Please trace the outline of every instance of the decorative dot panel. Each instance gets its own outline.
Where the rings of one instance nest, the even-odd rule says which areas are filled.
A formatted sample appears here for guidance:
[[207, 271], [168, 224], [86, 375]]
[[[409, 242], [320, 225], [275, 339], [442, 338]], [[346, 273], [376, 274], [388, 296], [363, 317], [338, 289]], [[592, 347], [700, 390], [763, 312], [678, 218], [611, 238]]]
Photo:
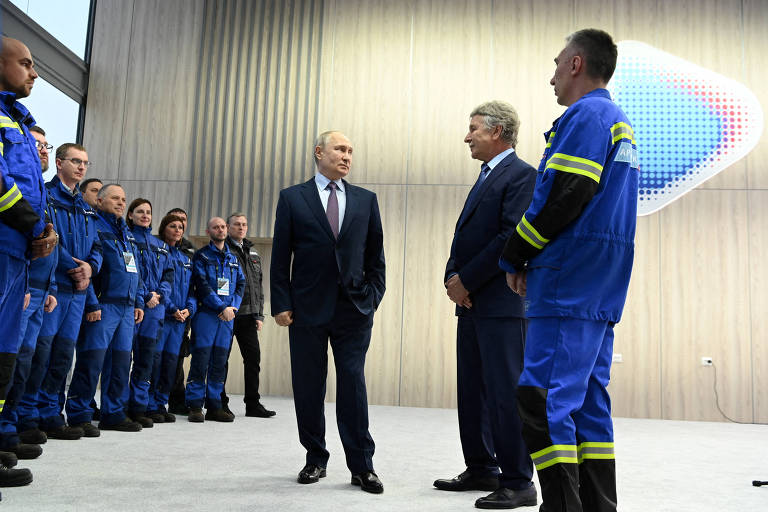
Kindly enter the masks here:
[[750, 152], [760, 139], [763, 129], [763, 111], [753, 93], [742, 84], [646, 44], [634, 41], [618, 42], [619, 56], [616, 71], [608, 87], [614, 99], [628, 116], [633, 127], [638, 148], [640, 167], [640, 182], [638, 202], [638, 215], [646, 215], [657, 211], [723, 170]]

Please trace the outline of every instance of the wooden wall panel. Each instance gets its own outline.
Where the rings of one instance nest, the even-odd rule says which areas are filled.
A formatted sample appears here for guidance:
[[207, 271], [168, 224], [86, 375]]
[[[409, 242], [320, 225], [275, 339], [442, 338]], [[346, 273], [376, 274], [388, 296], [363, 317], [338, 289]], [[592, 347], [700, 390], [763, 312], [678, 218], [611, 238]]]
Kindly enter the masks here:
[[[738, 81], [743, 81], [743, 33], [741, 17], [741, 0], [688, 0], [676, 2], [659, 2], [658, 6], [660, 19], [665, 21], [658, 24], [660, 48], [703, 67]], [[734, 164], [700, 186], [701, 189], [746, 189], [746, 168], [743, 160]]]
[[[262, 331], [259, 335], [261, 355], [260, 390], [261, 395], [291, 396], [292, 392], [290, 368], [290, 358], [288, 336], [288, 329], [277, 325], [271, 315], [271, 306], [269, 285], [271, 258], [271, 242], [263, 242], [254, 245], [262, 260], [263, 278], [265, 299], [264, 310], [265, 319]], [[235, 363], [231, 355], [230, 360], [230, 369]]]
[[656, 214], [638, 218], [634, 266], [627, 300], [622, 319], [615, 327], [614, 354], [621, 354], [622, 362], [613, 364], [609, 389], [611, 395], [614, 416], [652, 418], [661, 418], [661, 347], [662, 335], [660, 327], [661, 315], [661, 294], [659, 278], [660, 264], [660, 216]]
[[[744, 32], [742, 36], [744, 57], [744, 83], [756, 96], [761, 103], [764, 115], [768, 119], [768, 89], [765, 85], [768, 81], [768, 69], [762, 62], [765, 56], [765, 50], [768, 46], [768, 9], [764, 0], [744, 0], [743, 7]], [[749, 189], [768, 189], [768, 138], [764, 129], [763, 136], [754, 150], [746, 157], [745, 161], [747, 168]]]
[[766, 263], [768, 259], [768, 231], [765, 226], [768, 218], [768, 191], [764, 190], [748, 192], [749, 220], [749, 273], [750, 281], [748, 291], [751, 304], [750, 313], [752, 360], [752, 374], [754, 406], [754, 422], [768, 423], [768, 267]]
[[123, 133], [127, 74], [133, 21], [134, 1], [110, 0], [100, 0], [97, 5], [94, 24], [91, 61], [89, 71], [89, 86], [83, 140], [83, 144], [88, 150], [90, 160], [97, 162], [97, 166], [91, 169], [90, 175], [106, 181], [115, 181], [119, 176], [121, 148], [123, 141]]
[[268, 237], [272, 235], [274, 211], [279, 191], [289, 185], [308, 179], [312, 175], [310, 150], [317, 122], [317, 91], [323, 3], [313, 0], [282, 2], [233, 0], [225, 2], [206, 1], [201, 68], [207, 70], [199, 82], [194, 137], [191, 146], [194, 164], [191, 169], [193, 177], [192, 200], [198, 209], [189, 216], [199, 226], [213, 214], [225, 215], [235, 207], [248, 214], [253, 236]]
[[404, 275], [403, 343], [401, 389], [401, 406], [456, 407], [456, 322], [454, 305], [447, 297], [443, 283], [444, 272], [456, 221], [470, 188], [466, 186], [410, 186], [408, 190], [405, 236], [406, 257]]
[[[136, 0], [126, 87], [124, 124], [120, 158], [121, 178], [126, 175], [143, 180], [188, 180], [192, 154], [188, 151], [168, 151], [173, 147], [189, 148], [192, 139], [195, 108], [195, 88], [188, 86], [197, 82], [199, 75], [200, 47], [199, 43], [203, 20], [203, 0], [162, 2], [147, 0]], [[186, 62], [186, 66], [177, 66], [176, 62]]]
[[[552, 87], [549, 83], [555, 68], [554, 59], [563, 47], [566, 36], [575, 30], [571, 7], [558, 0], [535, 1], [531, 0], [516, 2], [496, 0], [493, 4], [493, 16], [492, 27], [493, 39], [492, 88], [487, 99], [501, 99], [509, 102], [517, 109], [521, 122], [518, 144], [516, 150], [521, 158], [537, 168], [545, 144], [543, 133], [549, 129], [553, 121], [562, 114], [565, 108], [557, 104]], [[556, 11], [569, 13], [563, 16], [551, 16]]]
[[[321, 70], [324, 80], [324, 94], [318, 121], [318, 132], [335, 129], [342, 131], [352, 140], [355, 151], [353, 158], [355, 181], [367, 183], [405, 183], [410, 148], [410, 131], [413, 121], [411, 113], [411, 44], [413, 9], [409, 0], [379, 0], [363, 2], [356, 0], [336, 0], [327, 2], [328, 37], [325, 55], [332, 52], [332, 58], [327, 59]], [[347, 23], [346, 19], [355, 19], [354, 23]]]
[[125, 190], [128, 205], [132, 200], [140, 197], [149, 199], [152, 204], [153, 210], [153, 220], [152, 225], [155, 231], [159, 228], [162, 219], [166, 212], [173, 208], [180, 207], [184, 207], [189, 204], [189, 182], [130, 180], [120, 180], [120, 184]]
[[663, 395], [663, 419], [723, 420], [715, 408], [713, 387], [714, 381], [714, 368], [701, 366], [701, 356], [711, 356], [719, 373], [718, 389], [721, 407], [730, 417], [743, 421], [752, 421], [750, 339], [749, 276], [747, 226], [747, 192], [741, 191], [695, 190], [661, 211], [661, 239], [663, 243], [660, 274], [662, 286], [661, 291], [663, 347], [662, 389]]
[[[768, 7], [762, 0], [691, 1], [623, 0], [607, 4], [591, 0], [372, 0], [298, 0], [294, 1], [198, 0], [194, 3], [101, 0], [98, 5], [85, 143], [101, 177], [123, 180], [129, 195], [149, 195], [158, 213], [176, 205], [191, 206], [191, 235], [201, 233], [210, 214], [243, 208], [249, 215], [253, 237], [270, 237], [278, 190], [312, 176], [311, 143], [318, 131], [332, 127], [347, 132], [357, 147], [351, 182], [369, 184], [379, 195], [384, 222], [389, 288], [377, 317], [366, 370], [371, 403], [450, 407], [455, 405], [455, 316], [441, 284], [455, 220], [477, 171], [462, 142], [471, 108], [492, 98], [506, 99], [518, 108], [522, 122], [518, 154], [535, 166], [542, 150], [541, 134], [561, 111], [548, 84], [554, 68], [553, 60], [569, 32], [589, 25], [605, 28], [618, 39], [638, 39], [746, 84], [768, 106], [761, 61]], [[617, 326], [616, 349], [625, 361], [614, 366], [611, 390], [616, 415], [721, 420], [714, 406], [712, 369], [700, 367], [700, 356], [712, 356], [717, 366], [722, 409], [737, 419], [768, 419], [768, 349], [765, 342], [766, 277], [761, 270], [768, 243], [761, 230], [767, 219], [766, 203], [768, 143], [764, 137], [757, 149], [742, 162], [655, 215], [639, 219], [636, 263], [623, 322]], [[262, 335], [262, 391], [267, 395], [291, 395], [287, 332], [268, 317]], [[190, 109], [196, 112], [194, 140], [183, 141]], [[336, 392], [331, 359], [328, 399]], [[182, 12], [166, 26], [161, 21], [175, 11]], [[268, 274], [269, 243], [262, 250]], [[188, 182], [187, 195], [177, 191]]]
[[438, 2], [416, 2], [413, 34], [412, 111], [411, 140], [412, 148], [407, 183], [412, 184], [472, 184], [466, 179], [467, 149], [461, 143], [467, 131], [469, 113], [477, 105], [491, 98], [492, 35], [488, 28], [491, 24], [491, 0], [449, 0]]
[[384, 298], [375, 316], [371, 344], [367, 355], [366, 374], [369, 402], [384, 405], [399, 405], [402, 352], [404, 279], [405, 259], [406, 187], [401, 185], [360, 185], [375, 192], [378, 199], [384, 232], [384, 244], [386, 263], [386, 290]]

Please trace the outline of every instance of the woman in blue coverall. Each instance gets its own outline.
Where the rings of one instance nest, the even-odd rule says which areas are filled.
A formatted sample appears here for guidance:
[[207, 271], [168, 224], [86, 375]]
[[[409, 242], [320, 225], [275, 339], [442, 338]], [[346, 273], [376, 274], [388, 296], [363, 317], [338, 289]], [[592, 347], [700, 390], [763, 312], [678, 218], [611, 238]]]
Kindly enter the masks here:
[[190, 258], [178, 248], [184, 233], [184, 221], [180, 216], [169, 214], [162, 219], [157, 236], [170, 247], [170, 258], [174, 267], [174, 279], [172, 291], [165, 304], [165, 324], [156, 348], [150, 387], [148, 417], [156, 423], [163, 422], [175, 422], [175, 416], [167, 411], [169, 394], [174, 382], [179, 354], [187, 319], [194, 316], [197, 304], [194, 296], [191, 292], [192, 263]]
[[145, 428], [153, 426], [153, 421], [148, 417], [150, 381], [157, 343], [161, 336], [165, 317], [166, 303], [171, 293], [173, 283], [174, 269], [170, 256], [170, 249], [166, 243], [151, 234], [152, 206], [149, 200], [137, 197], [128, 207], [126, 221], [135, 239], [135, 243], [138, 249], [138, 269], [145, 286], [145, 315], [143, 321], [136, 326], [133, 343], [133, 364], [131, 372], [129, 390], [130, 396], [126, 403], [126, 414]]

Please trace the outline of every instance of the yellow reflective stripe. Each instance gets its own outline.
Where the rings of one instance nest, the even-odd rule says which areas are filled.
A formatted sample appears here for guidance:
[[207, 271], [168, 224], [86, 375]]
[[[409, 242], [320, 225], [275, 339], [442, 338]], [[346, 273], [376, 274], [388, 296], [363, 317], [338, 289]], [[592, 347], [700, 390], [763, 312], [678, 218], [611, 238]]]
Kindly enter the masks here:
[[611, 127], [612, 141], [614, 144], [618, 141], [624, 138], [629, 139], [635, 145], [634, 133], [632, 128], [628, 123], [620, 122], [615, 124]]
[[17, 202], [22, 198], [22, 194], [15, 183], [12, 188], [5, 194], [0, 198], [0, 213], [10, 208]]
[[0, 142], [0, 156], [4, 156], [4, 146], [2, 142]]
[[578, 464], [577, 451], [576, 445], [553, 445], [531, 454], [531, 457], [535, 465], [537, 470], [541, 470], [558, 463], [569, 463]]
[[14, 121], [9, 117], [0, 115], [0, 123], [10, 123]]
[[549, 137], [547, 141], [546, 148], [547, 148], [551, 147], [552, 143], [552, 141], [556, 133], [557, 132], [551, 132]]
[[550, 240], [543, 237], [537, 231], [527, 220], [524, 215], [518, 225], [517, 224], [516, 230], [521, 237], [537, 249], [542, 249]]
[[5, 402], [5, 400], [0, 400], [0, 412], [2, 412]]
[[6, 122], [0, 122], [0, 128], [13, 128], [17, 130], [22, 134], [24, 133], [17, 123], [13, 122], [8, 123]]
[[599, 183], [600, 178], [603, 168], [603, 166], [593, 161], [583, 158], [559, 153], [555, 153], [547, 162], [545, 169], [553, 169], [585, 176], [594, 180]]
[[614, 448], [614, 442], [583, 442], [578, 447], [578, 460], [580, 464], [586, 459], [595, 459], [606, 460], [615, 459]]

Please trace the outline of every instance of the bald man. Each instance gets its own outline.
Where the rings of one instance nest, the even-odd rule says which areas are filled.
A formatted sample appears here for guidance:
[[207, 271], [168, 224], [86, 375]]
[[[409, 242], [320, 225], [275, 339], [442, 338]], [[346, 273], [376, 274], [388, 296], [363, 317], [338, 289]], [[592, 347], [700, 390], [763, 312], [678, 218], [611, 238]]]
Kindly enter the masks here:
[[[202, 422], [206, 420], [233, 422], [234, 415], [224, 410], [221, 401], [221, 394], [224, 388], [226, 364], [232, 339], [234, 319], [241, 303], [245, 285], [245, 277], [235, 254], [230, 251], [225, 243], [228, 232], [227, 225], [223, 218], [213, 217], [208, 222], [206, 232], [210, 238], [210, 243], [194, 253], [192, 278], [199, 306], [198, 310], [192, 321], [192, 329], [195, 335], [191, 350], [191, 361], [185, 394], [186, 405], [191, 409], [188, 418], [189, 422]], [[201, 413], [204, 406], [207, 410], [205, 416]]]
[[[4, 404], [8, 385], [11, 379], [21, 336], [21, 322], [28, 279], [28, 266], [31, 259], [48, 256], [56, 245], [57, 237], [52, 225], [45, 223], [46, 194], [35, 140], [28, 130], [36, 124], [28, 110], [16, 100], [29, 96], [37, 76], [29, 49], [18, 40], [4, 37], [0, 41], [0, 241], [0, 323], [3, 327], [3, 333], [0, 337], [0, 412]], [[12, 470], [5, 467], [6, 460], [0, 456], [0, 486], [26, 485], [33, 480], [29, 470]]]

